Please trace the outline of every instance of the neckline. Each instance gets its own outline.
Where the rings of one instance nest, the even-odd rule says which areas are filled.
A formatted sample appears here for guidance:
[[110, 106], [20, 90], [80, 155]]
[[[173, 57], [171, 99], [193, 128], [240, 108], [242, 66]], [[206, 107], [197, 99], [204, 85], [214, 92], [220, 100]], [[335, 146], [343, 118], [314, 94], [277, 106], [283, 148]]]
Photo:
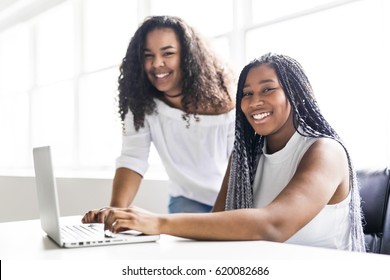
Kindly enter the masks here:
[[[157, 110], [158, 114], [159, 114], [175, 119], [182, 121], [183, 121], [183, 114], [186, 114], [183, 110], [173, 107], [170, 106], [163, 101], [163, 100], [156, 98], [155, 101], [157, 106]], [[222, 122], [226, 122], [227, 119], [235, 119], [235, 108], [233, 108], [233, 109], [227, 112], [216, 115], [207, 115], [199, 114], [195, 115], [199, 118], [200, 121], [204, 120], [210, 125], [216, 124]], [[192, 123], [193, 118], [193, 114], [190, 114], [191, 121]]]
[[278, 162], [283, 161], [287, 158], [288, 158], [292, 151], [294, 150], [290, 147], [294, 147], [299, 141], [300, 137], [299, 138], [300, 135], [298, 131], [295, 131], [295, 132], [288, 141], [284, 147], [280, 150], [274, 153], [270, 154], [267, 153], [266, 148], [266, 140], [264, 143], [263, 150], [263, 154], [267, 159], [272, 161], [273, 162]]
[[164, 93], [164, 97], [173, 98], [179, 97], [180, 96], [184, 94], [181, 92], [175, 95], [170, 95], [164, 92], [163, 95]]

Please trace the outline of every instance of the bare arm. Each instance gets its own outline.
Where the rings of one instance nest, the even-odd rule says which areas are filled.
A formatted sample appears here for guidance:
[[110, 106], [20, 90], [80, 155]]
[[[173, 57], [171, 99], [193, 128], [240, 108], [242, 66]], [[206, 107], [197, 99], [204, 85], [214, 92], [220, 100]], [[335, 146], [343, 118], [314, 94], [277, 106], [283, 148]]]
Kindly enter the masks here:
[[133, 201], [137, 193], [142, 179], [141, 175], [130, 169], [126, 168], [117, 168], [113, 181], [112, 193], [110, 207], [104, 207], [100, 209], [93, 209], [86, 213], [82, 219], [82, 223], [103, 223], [110, 210], [116, 208], [127, 208]]
[[135, 208], [111, 210], [106, 220], [105, 228], [116, 232], [126, 228], [136, 229], [149, 234], [167, 234], [201, 240], [258, 240], [285, 241], [317, 215], [326, 204], [340, 202], [348, 195], [349, 187], [348, 165], [345, 153], [340, 145], [331, 140], [321, 139], [312, 145], [302, 159], [294, 176], [290, 182], [274, 201], [265, 208], [257, 209], [243, 209], [203, 214], [187, 214], [157, 215]]
[[113, 186], [110, 207], [126, 208], [131, 204], [135, 197], [137, 193], [142, 179], [141, 175], [130, 169], [126, 168], [118, 168], [116, 171], [113, 182]]

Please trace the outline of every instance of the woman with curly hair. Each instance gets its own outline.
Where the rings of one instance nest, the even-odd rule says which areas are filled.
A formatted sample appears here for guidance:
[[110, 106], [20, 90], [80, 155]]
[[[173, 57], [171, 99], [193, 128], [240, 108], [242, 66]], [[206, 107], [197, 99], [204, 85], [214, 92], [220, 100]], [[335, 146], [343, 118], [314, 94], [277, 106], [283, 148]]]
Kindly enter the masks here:
[[[218, 59], [197, 32], [180, 18], [171, 16], [153, 16], [145, 19], [132, 38], [120, 68], [119, 85], [119, 111], [123, 127], [123, 140], [121, 156], [117, 160], [110, 207], [128, 207], [136, 195], [143, 177], [148, 168], [148, 156], [151, 143], [155, 145], [169, 178], [169, 191], [170, 195], [169, 212], [209, 212], [214, 204], [232, 149], [234, 138], [234, 101], [230, 95], [233, 82], [231, 74]], [[92, 211], [95, 218], [104, 214], [104, 209]]]
[[135, 207], [110, 210], [105, 219], [105, 229], [115, 233], [127, 229], [135, 229], [148, 234], [167, 234], [202, 240], [265, 240], [354, 251], [365, 251], [359, 191], [355, 173], [349, 153], [339, 136], [323, 116], [320, 111], [308, 79], [301, 66], [297, 61], [285, 55], [267, 54], [246, 65], [240, 75], [236, 98], [236, 120], [234, 148], [222, 187], [212, 213], [204, 213], [165, 215], [155, 215]]

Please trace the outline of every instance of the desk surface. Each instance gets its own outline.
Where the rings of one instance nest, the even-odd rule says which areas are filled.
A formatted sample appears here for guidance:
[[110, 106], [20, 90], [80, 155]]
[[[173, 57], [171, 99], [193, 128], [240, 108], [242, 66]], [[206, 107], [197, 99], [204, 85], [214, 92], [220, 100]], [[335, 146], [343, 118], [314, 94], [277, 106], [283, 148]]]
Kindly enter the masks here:
[[[263, 241], [234, 241], [225, 242], [195, 241], [161, 234], [160, 241], [136, 244], [116, 245], [111, 245], [99, 247], [89, 247], [65, 249], [59, 247], [42, 231], [39, 220], [24, 221], [0, 223], [0, 259], [33, 259], [74, 260], [81, 259], [144, 260], [178, 260], [231, 260], [235, 259], [244, 260], [326, 260], [362, 258], [372, 261], [387, 259], [390, 263], [390, 256], [374, 254], [365, 254], [311, 247]], [[72, 219], [79, 221], [79, 217], [72, 217]]]

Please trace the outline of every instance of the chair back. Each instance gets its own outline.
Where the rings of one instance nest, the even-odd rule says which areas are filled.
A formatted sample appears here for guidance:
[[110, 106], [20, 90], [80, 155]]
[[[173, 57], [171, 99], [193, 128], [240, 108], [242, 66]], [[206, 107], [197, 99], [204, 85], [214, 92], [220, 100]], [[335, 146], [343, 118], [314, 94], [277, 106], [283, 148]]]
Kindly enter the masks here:
[[362, 200], [362, 209], [365, 221], [364, 230], [367, 252], [386, 254], [390, 255], [390, 205], [389, 201], [390, 187], [390, 172], [389, 167], [381, 170], [357, 170], [357, 179], [360, 185], [360, 192]]

